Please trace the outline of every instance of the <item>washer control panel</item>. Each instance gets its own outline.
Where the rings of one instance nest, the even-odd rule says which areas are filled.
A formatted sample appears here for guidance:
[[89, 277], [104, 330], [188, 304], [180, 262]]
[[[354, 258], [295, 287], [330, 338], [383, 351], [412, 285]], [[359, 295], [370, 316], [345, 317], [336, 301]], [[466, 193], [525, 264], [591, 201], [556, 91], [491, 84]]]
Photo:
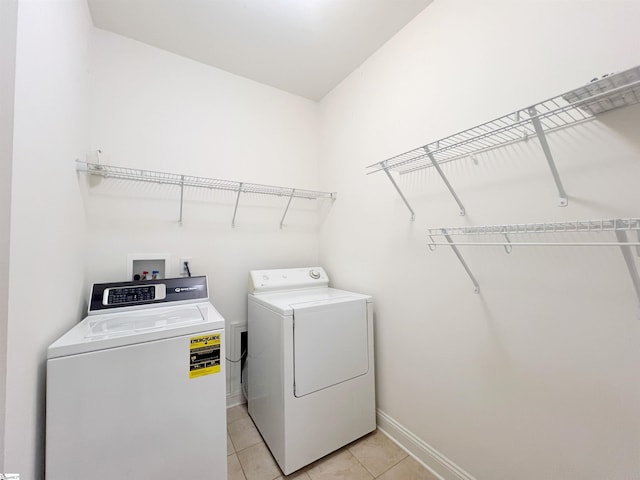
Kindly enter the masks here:
[[255, 270], [250, 272], [249, 279], [249, 293], [257, 293], [270, 291], [296, 289], [312, 287], [328, 286], [329, 279], [325, 271], [320, 267], [308, 267], [304, 268], [300, 268], [269, 270]]
[[105, 289], [103, 293], [103, 305], [114, 305], [157, 300], [163, 300], [166, 296], [166, 286], [163, 284], [151, 284], [149, 285], [140, 285], [124, 287], [115, 287]]
[[176, 302], [187, 303], [208, 300], [208, 285], [206, 276], [184, 277], [154, 280], [111, 283], [97, 283], [92, 285], [88, 311], [89, 315], [116, 309], [133, 309], [142, 308], [146, 305], [159, 303], [168, 304]]

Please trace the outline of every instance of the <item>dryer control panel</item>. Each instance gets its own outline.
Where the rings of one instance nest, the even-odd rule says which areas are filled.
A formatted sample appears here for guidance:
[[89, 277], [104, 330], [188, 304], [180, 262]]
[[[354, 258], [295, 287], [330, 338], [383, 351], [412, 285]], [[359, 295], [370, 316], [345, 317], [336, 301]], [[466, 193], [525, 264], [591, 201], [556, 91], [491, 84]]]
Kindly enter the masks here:
[[326, 273], [322, 267], [305, 267], [301, 268], [282, 269], [268, 270], [255, 270], [250, 272], [249, 279], [249, 292], [254, 293], [315, 287], [327, 287], [329, 284], [329, 279]]

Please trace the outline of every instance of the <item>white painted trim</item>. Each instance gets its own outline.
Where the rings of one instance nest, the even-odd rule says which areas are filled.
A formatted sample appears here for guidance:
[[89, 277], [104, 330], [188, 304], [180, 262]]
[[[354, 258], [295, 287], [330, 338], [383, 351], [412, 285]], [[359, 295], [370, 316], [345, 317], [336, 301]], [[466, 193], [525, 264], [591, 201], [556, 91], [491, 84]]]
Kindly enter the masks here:
[[379, 429], [441, 480], [476, 480], [475, 478], [452, 461], [422, 440], [388, 415], [379, 409], [377, 411], [377, 424]]
[[226, 400], [227, 409], [228, 408], [230, 408], [234, 406], [239, 405], [246, 403], [246, 400], [241, 392], [240, 394], [231, 395], [227, 395]]

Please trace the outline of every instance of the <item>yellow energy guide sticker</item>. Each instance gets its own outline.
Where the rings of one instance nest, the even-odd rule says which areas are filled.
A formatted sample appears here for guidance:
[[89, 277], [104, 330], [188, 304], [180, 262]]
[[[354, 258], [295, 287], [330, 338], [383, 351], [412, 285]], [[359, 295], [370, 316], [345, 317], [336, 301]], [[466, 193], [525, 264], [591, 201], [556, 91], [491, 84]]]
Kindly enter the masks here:
[[220, 355], [221, 347], [221, 333], [202, 335], [190, 338], [190, 359], [189, 378], [193, 379], [207, 375], [218, 373], [221, 371]]

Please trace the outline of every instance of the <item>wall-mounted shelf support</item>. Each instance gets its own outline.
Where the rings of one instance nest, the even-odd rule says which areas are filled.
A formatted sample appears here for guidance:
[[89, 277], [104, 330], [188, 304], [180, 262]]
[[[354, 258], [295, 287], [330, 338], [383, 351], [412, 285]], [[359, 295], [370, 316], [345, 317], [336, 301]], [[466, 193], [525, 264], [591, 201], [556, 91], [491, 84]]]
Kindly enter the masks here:
[[529, 108], [529, 114], [536, 133], [555, 182], [560, 197], [558, 205], [563, 207], [568, 205], [568, 198], [561, 181], [560, 176], [558, 171], [549, 146], [535, 106]]
[[292, 200], [295, 193], [295, 189], [292, 189], [291, 194], [289, 197], [286, 207], [280, 222], [280, 229], [282, 229], [284, 224], [284, 221], [290, 206]]
[[480, 288], [478, 283], [475, 277], [471, 271], [456, 245], [448, 234], [447, 234], [445, 229], [442, 229], [442, 234], [446, 240], [447, 243], [451, 248], [454, 253], [462, 265], [472, 282], [474, 286], [474, 293], [479, 294], [480, 292]]
[[242, 193], [243, 186], [243, 182], [240, 182], [239, 185], [236, 198], [235, 204], [234, 211], [231, 224], [233, 229], [234, 227], [235, 229], [235, 221], [238, 207], [241, 193]]
[[180, 205], [179, 220], [179, 224], [182, 225], [183, 215], [184, 192], [184, 175], [181, 175], [180, 184]]
[[[529, 138], [529, 132], [526, 127], [527, 126], [522, 126], [521, 132], [521, 136], [520, 140], [527, 142]], [[520, 123], [521, 121], [521, 114], [519, 110], [514, 113], [514, 122], [516, 123]]]
[[389, 171], [390, 170], [383, 165], [384, 162], [381, 162], [381, 166], [384, 171], [394, 187], [407, 207], [411, 213], [411, 221], [415, 221], [415, 213], [401, 190], [397, 184], [395, 180]]
[[[616, 230], [616, 235], [618, 242], [622, 244], [620, 247], [637, 296], [640, 301], [640, 277], [638, 273], [637, 265], [631, 250], [627, 236], [627, 232], [623, 230]], [[640, 230], [636, 231], [640, 233]]]
[[504, 248], [506, 253], [509, 254], [512, 252], [512, 247], [511, 242], [509, 237], [506, 233], [502, 233], [505, 238], [505, 243]]
[[[427, 234], [429, 249], [433, 251], [437, 246], [442, 245], [451, 247], [474, 284], [474, 291], [478, 294], [479, 288], [468, 266], [457, 247], [462, 246], [504, 246], [506, 253], [511, 253], [513, 246], [545, 246], [586, 247], [615, 246], [620, 247], [637, 296], [640, 301], [640, 277], [631, 247], [640, 248], [640, 218], [591, 220], [585, 221], [495, 225], [464, 227], [435, 228], [429, 229]], [[590, 233], [598, 234], [604, 232], [614, 232], [617, 241], [577, 242], [513, 242], [508, 235], [522, 234]], [[505, 241], [476, 241], [454, 242], [451, 237], [456, 235], [475, 236], [496, 235], [505, 237]], [[636, 241], [629, 241], [628, 232], [636, 232]], [[445, 238], [440, 241], [435, 240], [438, 235]]]
[[232, 227], [237, 226], [235, 222], [241, 194], [249, 194], [275, 196], [288, 198], [288, 202], [279, 227], [283, 227], [285, 217], [293, 198], [301, 198], [309, 200], [335, 200], [338, 195], [334, 192], [326, 192], [258, 184], [176, 174], [163, 172], [144, 170], [92, 163], [76, 160], [77, 170], [92, 175], [108, 178], [151, 183], [174, 185], [180, 187], [179, 222], [182, 226], [183, 216], [184, 193], [185, 187], [212, 189], [237, 192], [232, 221]]
[[591, 120], [598, 114], [615, 109], [640, 103], [640, 66], [616, 74], [607, 76], [599, 80], [531, 106], [413, 149], [383, 161], [367, 166], [368, 174], [384, 170], [408, 207], [408, 202], [391, 176], [390, 171], [397, 172], [401, 175], [432, 167], [436, 169], [457, 201], [462, 213], [465, 210], [443, 173], [441, 167], [444, 163], [470, 158], [476, 163], [478, 158], [474, 155], [519, 142], [526, 141], [535, 135], [539, 140], [548, 163], [560, 197], [559, 206], [567, 206], [568, 198], [563, 186], [546, 137], [548, 133]]
[[[430, 152], [428, 144], [424, 148], [424, 149], [433, 166], [445, 184], [447, 188], [451, 194], [454, 198], [459, 207], [461, 216], [465, 216], [465, 208], [449, 181], [431, 152]], [[439, 143], [436, 143], [436, 148], [439, 148]]]

